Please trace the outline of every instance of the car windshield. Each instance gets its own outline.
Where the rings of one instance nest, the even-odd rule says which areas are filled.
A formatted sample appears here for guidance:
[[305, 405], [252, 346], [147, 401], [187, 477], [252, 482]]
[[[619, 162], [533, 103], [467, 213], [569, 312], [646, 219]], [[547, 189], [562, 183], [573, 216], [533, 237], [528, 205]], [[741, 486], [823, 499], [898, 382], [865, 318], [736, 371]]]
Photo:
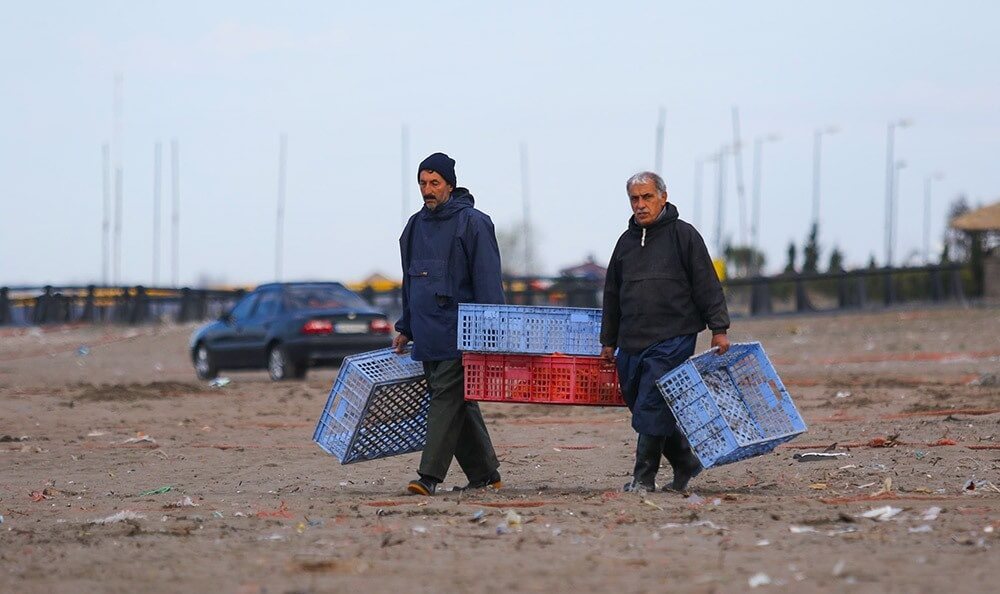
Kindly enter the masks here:
[[364, 300], [354, 293], [342, 286], [334, 285], [324, 286], [307, 286], [287, 287], [286, 292], [286, 301], [289, 308], [293, 310], [308, 309], [365, 308], [367, 304]]

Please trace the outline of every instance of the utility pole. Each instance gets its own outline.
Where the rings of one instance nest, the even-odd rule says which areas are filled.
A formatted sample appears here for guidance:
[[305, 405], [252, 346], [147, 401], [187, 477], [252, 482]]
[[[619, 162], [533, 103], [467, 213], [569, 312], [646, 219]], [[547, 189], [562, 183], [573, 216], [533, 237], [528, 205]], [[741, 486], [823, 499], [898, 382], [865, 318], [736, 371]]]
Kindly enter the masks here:
[[152, 286], [159, 286], [160, 262], [160, 251], [161, 241], [160, 236], [161, 226], [160, 222], [161, 204], [161, 144], [158, 140], [154, 146], [154, 176], [153, 199], [153, 253]]
[[121, 283], [123, 204], [123, 167], [122, 163], [123, 155], [122, 137], [123, 97], [123, 76], [116, 72], [114, 80], [114, 95], [113, 114], [114, 122], [113, 139], [114, 161], [114, 188], [115, 196], [113, 270], [113, 284], [117, 285]]
[[[894, 163], [893, 174], [893, 185], [892, 189], [889, 228], [889, 252], [890, 256], [895, 250], [897, 219], [897, 210], [900, 180], [900, 171], [906, 167], [907, 163], [903, 160], [899, 160]], [[891, 265], [891, 257], [888, 264]]]
[[172, 239], [171, 243], [172, 253], [172, 260], [171, 283], [174, 288], [179, 287], [179, 235], [180, 213], [180, 194], [179, 149], [178, 140], [175, 138], [171, 140], [171, 173], [172, 181], [171, 185], [172, 195], [172, 213], [171, 217], [172, 231]]
[[820, 216], [820, 200], [821, 150], [821, 143], [823, 134], [830, 135], [836, 133], [839, 129], [834, 126], [829, 126], [824, 129], [815, 129], [814, 134], [813, 167], [813, 193], [812, 216], [812, 224], [819, 228]]
[[285, 133], [280, 134], [279, 159], [278, 194], [278, 201], [276, 221], [275, 267], [275, 279], [280, 282], [282, 278], [283, 237], [285, 195], [286, 162], [287, 148], [287, 137]]
[[752, 167], [753, 171], [752, 188], [751, 221], [751, 242], [752, 248], [755, 253], [759, 253], [760, 249], [760, 222], [761, 200], [762, 154], [763, 145], [768, 142], [775, 142], [781, 138], [773, 133], [763, 137], [757, 137], [754, 139], [753, 162]]
[[716, 157], [717, 165], [717, 199], [716, 222], [715, 236], [714, 240], [715, 254], [717, 258], [722, 257], [723, 249], [724, 203], [725, 191], [725, 157], [729, 147], [724, 145], [719, 150]]
[[733, 139], [733, 149], [736, 178], [736, 185], [738, 202], [739, 224], [739, 238], [741, 246], [747, 246], [746, 204], [742, 164], [742, 145], [740, 135], [740, 129], [739, 112], [737, 106], [733, 106], [732, 111]]
[[524, 276], [527, 277], [534, 273], [533, 248], [531, 237], [530, 210], [530, 200], [528, 166], [528, 157], [526, 145], [523, 141], [520, 145], [520, 160], [523, 212], [524, 267]]
[[698, 158], [695, 163], [695, 177], [694, 184], [693, 207], [693, 218], [694, 226], [700, 229], [701, 215], [702, 190], [703, 174], [703, 164], [706, 159]]
[[912, 125], [912, 120], [904, 118], [888, 122], [887, 128], [886, 180], [886, 200], [884, 234], [885, 244], [885, 267], [892, 267], [893, 253], [894, 197], [894, 183], [896, 175], [896, 164], [894, 156], [894, 139], [896, 127], [905, 128]]
[[932, 181], [943, 179], [944, 174], [940, 172], [935, 172], [934, 174], [926, 176], [924, 182], [924, 228], [923, 247], [924, 265], [930, 265], [930, 237], [931, 217], [930, 219]]
[[401, 221], [404, 225], [411, 214], [408, 205], [408, 200], [409, 192], [412, 191], [412, 175], [409, 169], [409, 133], [407, 125], [403, 124], [401, 130]]
[[659, 111], [659, 118], [656, 132], [655, 145], [655, 158], [654, 162], [655, 172], [662, 177], [663, 173], [664, 141], [665, 143], [665, 125], [666, 111], [662, 106]]
[[110, 148], [108, 143], [102, 144], [102, 162], [103, 196], [102, 239], [102, 285], [108, 286], [109, 282], [110, 254], [110, 235], [111, 213], [110, 162]]

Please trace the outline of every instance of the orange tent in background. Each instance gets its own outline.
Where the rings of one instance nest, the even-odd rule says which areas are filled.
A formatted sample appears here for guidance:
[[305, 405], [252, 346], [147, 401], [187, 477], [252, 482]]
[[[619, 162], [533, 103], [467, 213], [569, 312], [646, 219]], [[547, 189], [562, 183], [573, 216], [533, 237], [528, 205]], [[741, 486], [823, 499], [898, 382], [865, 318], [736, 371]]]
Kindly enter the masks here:
[[350, 283], [347, 285], [351, 290], [358, 291], [363, 290], [366, 286], [371, 286], [373, 290], [379, 292], [388, 291], [399, 288], [402, 284], [398, 281], [390, 278], [376, 272], [363, 280], [358, 282]]

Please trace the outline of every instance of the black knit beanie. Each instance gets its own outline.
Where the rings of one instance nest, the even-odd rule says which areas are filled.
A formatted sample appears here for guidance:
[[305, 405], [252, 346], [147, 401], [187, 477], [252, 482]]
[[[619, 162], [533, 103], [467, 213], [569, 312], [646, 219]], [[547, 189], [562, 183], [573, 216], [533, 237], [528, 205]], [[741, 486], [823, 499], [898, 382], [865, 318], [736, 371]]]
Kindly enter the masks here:
[[420, 171], [430, 171], [438, 173], [452, 188], [457, 187], [455, 169], [455, 161], [445, 154], [439, 152], [430, 155], [421, 162], [418, 168], [418, 180]]

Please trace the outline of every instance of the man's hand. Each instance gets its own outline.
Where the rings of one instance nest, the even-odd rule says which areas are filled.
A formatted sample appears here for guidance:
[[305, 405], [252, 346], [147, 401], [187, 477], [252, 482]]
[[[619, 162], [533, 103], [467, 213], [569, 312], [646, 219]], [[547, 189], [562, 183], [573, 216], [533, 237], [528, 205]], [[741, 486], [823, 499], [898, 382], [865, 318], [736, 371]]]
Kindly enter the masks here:
[[401, 354], [404, 352], [406, 345], [410, 342], [411, 338], [403, 334], [399, 334], [393, 338], [392, 346], [397, 354]]
[[723, 333], [721, 334], [714, 334], [711, 341], [711, 346], [718, 349], [717, 354], [719, 355], [723, 355], [729, 350], [730, 344], [727, 334]]
[[609, 346], [603, 346], [601, 352], [600, 357], [606, 361], [610, 362], [614, 362], [615, 358], [614, 355], [615, 347]]

